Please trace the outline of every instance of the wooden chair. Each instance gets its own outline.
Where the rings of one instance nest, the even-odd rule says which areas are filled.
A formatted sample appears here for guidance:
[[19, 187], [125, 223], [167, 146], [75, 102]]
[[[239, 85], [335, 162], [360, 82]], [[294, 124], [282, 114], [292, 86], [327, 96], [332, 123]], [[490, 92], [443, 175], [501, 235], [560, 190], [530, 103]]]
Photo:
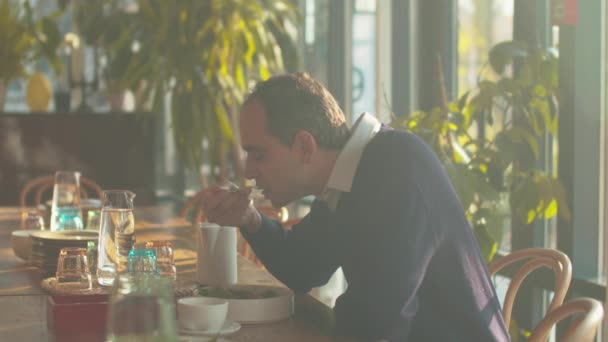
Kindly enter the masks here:
[[180, 210], [178, 216], [182, 218], [187, 219], [188, 213], [193, 209], [195, 210], [192, 224], [196, 224], [207, 220], [200, 203], [202, 196], [202, 191], [195, 194], [194, 196], [187, 200]]
[[572, 272], [572, 268], [571, 263], [567, 255], [555, 249], [541, 248], [529, 248], [515, 251], [491, 263], [488, 268], [491, 275], [494, 275], [501, 269], [516, 262], [529, 259], [513, 276], [507, 290], [503, 305], [503, 314], [505, 323], [508, 328], [510, 321], [514, 302], [518, 290], [525, 278], [533, 271], [541, 267], [547, 267], [552, 269], [555, 274], [555, 286], [554, 295], [548, 309], [548, 313], [562, 304], [570, 284]]
[[578, 315], [569, 326], [566, 331], [562, 340], [565, 342], [591, 342], [595, 341], [595, 337], [598, 327], [602, 321], [604, 314], [603, 305], [595, 299], [582, 297], [570, 301], [547, 313], [541, 322], [534, 328], [528, 341], [531, 342], [546, 342], [549, 334], [553, 326], [566, 317]]
[[[34, 195], [34, 203], [37, 207], [42, 201], [42, 197], [44, 193], [52, 189], [55, 181], [55, 177], [51, 175], [52, 176], [45, 176], [37, 178], [27, 182], [20, 192], [19, 199], [19, 204], [23, 207], [27, 206], [28, 198], [33, 191]], [[81, 176], [80, 179], [80, 186], [81, 198], [89, 198], [89, 192], [98, 198], [102, 199], [102, 188], [95, 182], [85, 177]]]

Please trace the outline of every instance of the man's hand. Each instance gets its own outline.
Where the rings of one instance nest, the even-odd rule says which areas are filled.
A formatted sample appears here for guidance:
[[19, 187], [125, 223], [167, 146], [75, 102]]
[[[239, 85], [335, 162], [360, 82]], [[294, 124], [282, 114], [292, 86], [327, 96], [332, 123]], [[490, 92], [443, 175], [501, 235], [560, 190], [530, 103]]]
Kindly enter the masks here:
[[203, 209], [209, 221], [224, 226], [235, 226], [246, 230], [251, 233], [255, 232], [259, 229], [261, 222], [261, 216], [255, 207], [254, 207], [250, 198], [251, 189], [244, 188], [236, 190], [229, 190], [219, 187], [213, 187], [206, 189], [201, 198]]

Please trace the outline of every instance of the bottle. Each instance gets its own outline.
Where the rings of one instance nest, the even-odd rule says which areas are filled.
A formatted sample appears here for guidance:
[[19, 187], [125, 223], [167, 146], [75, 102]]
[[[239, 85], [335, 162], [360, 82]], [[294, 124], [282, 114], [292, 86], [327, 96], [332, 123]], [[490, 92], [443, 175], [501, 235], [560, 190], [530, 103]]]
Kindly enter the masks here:
[[174, 291], [171, 279], [148, 273], [139, 273], [135, 274], [123, 273], [118, 276], [110, 298], [107, 319], [106, 337], [108, 342], [120, 342], [124, 341], [135, 342], [178, 342], [175, 314], [176, 314]]

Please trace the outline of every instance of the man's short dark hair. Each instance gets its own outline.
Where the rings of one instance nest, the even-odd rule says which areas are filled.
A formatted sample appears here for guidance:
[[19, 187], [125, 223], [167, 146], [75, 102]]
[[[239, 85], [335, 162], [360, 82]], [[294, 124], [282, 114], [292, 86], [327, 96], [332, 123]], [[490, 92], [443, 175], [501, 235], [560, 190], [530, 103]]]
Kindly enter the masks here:
[[303, 130], [310, 132], [315, 138], [319, 146], [326, 149], [341, 149], [349, 138], [350, 132], [345, 117], [337, 102], [327, 89], [318, 81], [306, 73], [297, 73], [279, 75], [258, 83], [247, 98], [245, 102], [256, 100], [260, 102], [266, 111], [268, 128], [272, 135], [277, 137], [283, 144], [291, 145], [297, 132]]

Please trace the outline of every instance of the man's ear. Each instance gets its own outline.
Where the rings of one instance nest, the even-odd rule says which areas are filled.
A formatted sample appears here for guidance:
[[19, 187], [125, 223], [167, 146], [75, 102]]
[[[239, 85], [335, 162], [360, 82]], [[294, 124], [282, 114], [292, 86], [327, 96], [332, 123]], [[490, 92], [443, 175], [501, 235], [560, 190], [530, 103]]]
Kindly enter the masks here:
[[292, 147], [299, 157], [302, 162], [309, 163], [318, 149], [318, 146], [314, 137], [309, 131], [301, 130], [296, 133]]

